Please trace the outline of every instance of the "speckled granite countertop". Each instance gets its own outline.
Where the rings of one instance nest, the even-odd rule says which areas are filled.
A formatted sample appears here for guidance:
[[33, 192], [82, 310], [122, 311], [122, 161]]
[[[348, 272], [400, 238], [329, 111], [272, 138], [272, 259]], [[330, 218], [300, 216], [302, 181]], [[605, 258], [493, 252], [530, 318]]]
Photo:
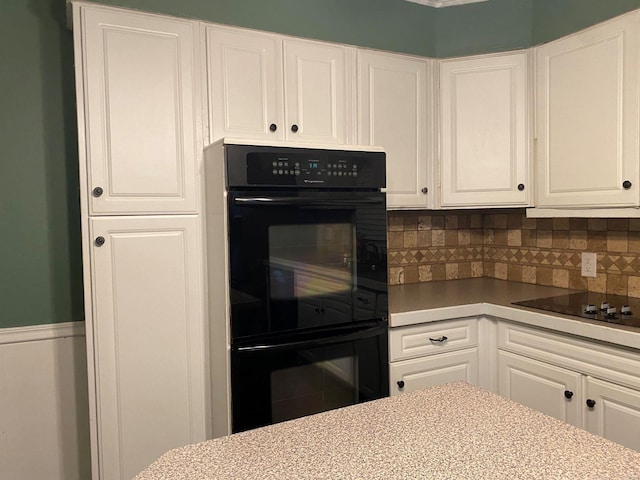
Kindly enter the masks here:
[[173, 450], [164, 455], [137, 476], [134, 480], [283, 479], [454, 479], [458, 480], [499, 479], [544, 479], [615, 480], [640, 479], [640, 453], [636, 452], [481, 389], [461, 382], [446, 385], [326, 412]]
[[398, 327], [428, 322], [473, 316], [486, 315], [553, 330], [560, 332], [637, 349], [640, 349], [640, 328], [617, 325], [513, 305], [512, 302], [553, 296], [576, 292], [572, 290], [485, 278], [469, 279], [427, 282], [389, 287], [390, 327]]

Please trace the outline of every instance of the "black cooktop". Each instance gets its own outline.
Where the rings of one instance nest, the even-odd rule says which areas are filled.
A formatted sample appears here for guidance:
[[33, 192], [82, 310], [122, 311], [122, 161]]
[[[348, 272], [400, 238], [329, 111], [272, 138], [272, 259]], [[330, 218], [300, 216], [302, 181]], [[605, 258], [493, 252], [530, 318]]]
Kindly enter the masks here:
[[601, 321], [613, 324], [636, 327], [640, 328], [640, 299], [630, 297], [589, 292], [580, 292], [572, 294], [515, 302], [513, 304], [547, 311]]

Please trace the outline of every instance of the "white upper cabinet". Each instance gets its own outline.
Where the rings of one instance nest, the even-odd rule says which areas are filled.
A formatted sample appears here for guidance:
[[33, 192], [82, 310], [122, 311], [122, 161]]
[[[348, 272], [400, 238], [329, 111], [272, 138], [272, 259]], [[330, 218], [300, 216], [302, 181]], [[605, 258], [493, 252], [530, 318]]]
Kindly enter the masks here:
[[544, 207], [598, 207], [637, 206], [639, 198], [638, 171], [640, 116], [639, 82], [640, 34], [638, 12], [633, 12], [575, 34], [536, 48], [536, 68], [537, 198], [536, 205]]
[[526, 52], [462, 58], [440, 61], [440, 117], [441, 121], [440, 192], [440, 204], [444, 207], [462, 207], [526, 205], [530, 202], [529, 162], [530, 142], [528, 62]]
[[287, 140], [340, 144], [347, 143], [348, 121], [354, 117], [355, 106], [350, 93], [355, 83], [355, 57], [354, 50], [341, 46], [298, 40], [284, 40], [284, 48], [286, 121], [285, 126]]
[[281, 46], [281, 40], [277, 36], [236, 29], [217, 27], [206, 27], [210, 141], [228, 136], [278, 140], [284, 140], [283, 80]]
[[359, 89], [358, 112], [358, 143], [384, 147], [387, 157], [387, 203], [389, 208], [433, 208], [433, 179], [431, 165], [432, 137], [430, 133], [434, 125], [430, 122], [432, 101], [432, 77], [433, 61], [428, 59], [373, 51], [358, 50], [358, 85]]
[[85, 155], [89, 210], [90, 214], [195, 212], [197, 195], [196, 164], [200, 154], [198, 118], [198, 100], [195, 69], [197, 24], [172, 18], [95, 7], [81, 10], [81, 46], [75, 51], [82, 55], [82, 75], [77, 78], [80, 109], [79, 129], [82, 148], [80, 154], [83, 167]]
[[240, 29], [206, 25], [207, 73], [210, 125], [209, 139], [210, 143], [224, 137], [238, 137], [262, 140], [342, 144], [350, 142], [350, 123], [354, 112], [351, 80], [354, 76], [353, 48], [304, 40], [290, 39], [280, 36]]

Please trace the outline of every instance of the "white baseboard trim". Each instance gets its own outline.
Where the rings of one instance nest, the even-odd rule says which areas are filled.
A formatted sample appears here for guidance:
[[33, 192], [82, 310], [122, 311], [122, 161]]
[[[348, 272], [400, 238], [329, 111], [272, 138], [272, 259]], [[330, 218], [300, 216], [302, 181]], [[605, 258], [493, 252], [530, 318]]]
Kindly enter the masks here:
[[81, 336], [85, 336], [85, 323], [80, 320], [75, 322], [70, 322], [20, 327], [0, 328], [0, 345], [6, 344], [10, 344], [70, 337]]

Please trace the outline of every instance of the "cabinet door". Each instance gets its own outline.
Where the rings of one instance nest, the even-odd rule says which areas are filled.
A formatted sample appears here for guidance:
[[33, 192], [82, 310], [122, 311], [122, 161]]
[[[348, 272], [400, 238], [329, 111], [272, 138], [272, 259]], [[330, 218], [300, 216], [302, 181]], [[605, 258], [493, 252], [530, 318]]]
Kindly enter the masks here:
[[202, 281], [198, 222], [195, 216], [159, 216], [155, 217], [129, 217], [95, 218], [90, 221], [93, 280], [92, 336], [87, 336], [95, 363], [95, 371], [100, 477], [105, 479], [130, 478], [169, 449], [205, 440], [205, 397], [204, 324], [202, 310]]
[[448, 207], [527, 205], [529, 197], [528, 165], [529, 145], [527, 54], [523, 52], [507, 55], [477, 57], [442, 61], [440, 65], [441, 150], [441, 206]]
[[196, 166], [201, 150], [197, 137], [199, 113], [194, 59], [197, 28], [193, 22], [164, 17], [93, 7], [82, 7], [80, 20], [81, 42], [76, 42], [78, 90], [85, 93], [78, 100], [80, 130], [81, 162], [86, 154], [87, 182], [90, 214], [195, 212], [197, 195]]
[[432, 60], [363, 50], [358, 52], [358, 67], [359, 99], [358, 106], [359, 128], [358, 143], [380, 146], [385, 149], [387, 156], [387, 203], [389, 207], [407, 207], [424, 208], [433, 206], [433, 180], [430, 165], [432, 147], [429, 134], [428, 113], [432, 104], [431, 86]]
[[231, 28], [206, 26], [208, 106], [210, 131], [209, 136], [212, 142], [224, 137], [237, 137], [271, 141], [276, 140], [284, 140], [286, 128], [284, 122], [282, 56], [282, 41], [278, 36]]
[[[638, 81], [640, 51], [638, 13], [634, 12], [589, 29], [536, 48], [537, 90], [537, 205], [550, 207], [565, 206], [638, 206], [638, 139], [640, 124]], [[626, 190], [624, 181], [631, 181], [631, 186]]]
[[471, 348], [458, 351], [391, 363], [390, 368], [390, 395], [396, 395], [404, 393], [457, 381], [465, 381], [474, 385], [478, 385], [478, 348]]
[[[591, 377], [586, 377], [586, 400], [584, 405], [585, 415], [585, 428], [594, 433], [633, 449], [640, 451], [640, 391], [634, 390]], [[592, 408], [585, 405], [588, 400], [596, 401]]]
[[577, 426], [581, 425], [580, 411], [581, 407], [581, 375], [575, 372], [507, 352], [498, 350], [498, 394], [553, 417]]
[[355, 110], [349, 94], [348, 79], [356, 76], [350, 49], [340, 46], [313, 42], [290, 40], [286, 39], [284, 44], [286, 122], [285, 127], [287, 140], [321, 143], [342, 144], [347, 142], [348, 134], [348, 124], [347, 113]]

